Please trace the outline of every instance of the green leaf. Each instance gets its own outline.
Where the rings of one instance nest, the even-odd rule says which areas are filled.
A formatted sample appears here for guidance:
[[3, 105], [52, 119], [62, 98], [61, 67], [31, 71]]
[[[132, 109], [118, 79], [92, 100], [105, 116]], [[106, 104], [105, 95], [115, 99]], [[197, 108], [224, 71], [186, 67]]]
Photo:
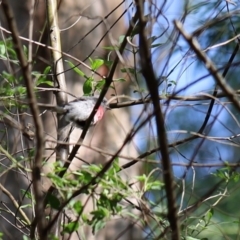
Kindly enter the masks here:
[[63, 232], [65, 233], [69, 233], [69, 234], [73, 233], [73, 232], [78, 230], [79, 226], [79, 222], [77, 221], [73, 221], [75, 222], [71, 222], [63, 226]]
[[128, 73], [135, 74], [136, 70], [135, 68], [123, 68], [122, 67], [121, 72], [126, 73]]
[[78, 201], [74, 203], [73, 207], [77, 214], [80, 215], [82, 213], [83, 209], [82, 203], [79, 201]]
[[117, 78], [119, 79], [115, 79], [112, 81], [117, 82], [125, 82], [127, 81], [123, 78]]
[[61, 178], [53, 173], [49, 173], [48, 172], [47, 177], [51, 179], [51, 180], [56, 186], [60, 187], [60, 188], [64, 186], [64, 183], [65, 179], [63, 178]]
[[[134, 27], [133, 32], [132, 30], [131, 35], [132, 39], [135, 35], [139, 34], [141, 27], [140, 26], [140, 22], [138, 21], [136, 25]], [[148, 14], [144, 16], [144, 19], [148, 20], [149, 18], [150, 16], [151, 18], [150, 14]]]
[[103, 80], [97, 81], [96, 87], [95, 85], [95, 89], [101, 91], [102, 90], [104, 85], [105, 85], [105, 79], [101, 79]]
[[72, 69], [79, 75], [83, 77], [86, 77], [86, 75], [78, 68], [71, 62], [67, 60], [65, 60]]
[[147, 176], [144, 174], [140, 176], [136, 176], [136, 179], [142, 182], [145, 182], [147, 180]]
[[174, 85], [178, 84], [175, 82], [177, 81], [171, 80], [167, 82], [170, 83]]
[[53, 85], [53, 84], [52, 80], [49, 80], [48, 78], [48, 74], [51, 68], [52, 67], [49, 67], [45, 68], [45, 69], [43, 74], [39, 73], [41, 72], [36, 71], [32, 71], [32, 75], [36, 78], [36, 86], [39, 86], [41, 84], [45, 84], [52, 87]]
[[93, 62], [92, 58], [89, 57], [89, 60], [92, 65], [93, 63]]
[[46, 199], [48, 204], [54, 209], [59, 210], [60, 206], [60, 202], [58, 198], [52, 194], [48, 195], [47, 195]]
[[24, 204], [26, 205], [21, 205], [20, 207], [21, 209], [28, 208], [32, 208], [32, 204]]
[[131, 34], [132, 39], [135, 35], [139, 34], [140, 30], [140, 28], [138, 24], [134, 27], [134, 28]]
[[92, 93], [93, 85], [93, 78], [91, 77], [89, 78], [84, 82], [83, 87], [83, 91], [84, 95], [90, 95]]
[[121, 168], [119, 163], [119, 159], [120, 158], [116, 157], [113, 163], [112, 167], [117, 173]]
[[119, 45], [122, 44], [123, 40], [124, 42], [125, 35], [121, 35], [120, 37], [119, 35], [118, 43]]
[[81, 216], [82, 221], [85, 223], [89, 222], [88, 221], [88, 218], [86, 214], [82, 213]]
[[8, 80], [10, 84], [11, 83], [15, 83], [16, 82], [16, 78], [11, 74], [5, 71], [2, 72], [2, 77]]
[[195, 238], [188, 236], [184, 239], [189, 240], [201, 240], [199, 238]]
[[207, 225], [210, 221], [214, 213], [214, 209], [212, 207], [206, 214], [205, 216], [206, 224]]
[[89, 169], [95, 173], [99, 173], [102, 169], [102, 166], [101, 165], [91, 164], [89, 167]]
[[152, 48], [158, 47], [164, 45], [162, 44], [158, 43], [160, 44], [152, 44], [151, 47]]
[[26, 58], [28, 55], [28, 49], [24, 44], [23, 46], [23, 50], [25, 54]]
[[109, 60], [105, 60], [104, 63], [108, 68], [112, 68], [111, 67], [113, 63], [113, 61]]
[[0, 43], [0, 56], [5, 57], [6, 49], [6, 47], [4, 43], [2, 43], [4, 44]]
[[20, 189], [21, 193], [22, 191], [22, 196], [26, 197], [24, 198], [32, 199], [32, 197], [31, 192], [27, 191], [23, 189]]
[[45, 75], [49, 74], [50, 70], [51, 70], [51, 66], [47, 66], [44, 70], [43, 74]]
[[96, 70], [104, 64], [104, 60], [100, 59], [96, 59], [92, 61], [91, 65], [91, 69], [95, 71]]
[[106, 223], [105, 221], [97, 221], [96, 224], [93, 225], [93, 231], [92, 229], [93, 234], [97, 233], [97, 232], [105, 227]]
[[53, 86], [53, 82], [44, 78], [39, 78], [37, 81], [36, 85], [39, 86], [41, 84], [45, 84], [52, 87]]
[[237, 182], [239, 181], [239, 174], [235, 174], [237, 175], [234, 175], [233, 179], [236, 183]]
[[28, 236], [23, 235], [23, 240], [29, 240], [31, 238], [26, 237]]
[[98, 206], [100, 207], [96, 210], [91, 212], [91, 214], [95, 217], [93, 218], [102, 219], [106, 217], [110, 216], [109, 210], [108, 209], [101, 206]]
[[26, 94], [26, 87], [20, 86], [19, 86], [15, 88], [15, 93], [18, 94], [22, 95]]
[[155, 180], [157, 181], [150, 182], [151, 180], [147, 183], [146, 189], [147, 191], [152, 190], [161, 190], [164, 185], [161, 181]]
[[117, 46], [106, 46], [108, 47], [103, 47], [103, 49], [108, 50], [119, 50], [119, 47]]

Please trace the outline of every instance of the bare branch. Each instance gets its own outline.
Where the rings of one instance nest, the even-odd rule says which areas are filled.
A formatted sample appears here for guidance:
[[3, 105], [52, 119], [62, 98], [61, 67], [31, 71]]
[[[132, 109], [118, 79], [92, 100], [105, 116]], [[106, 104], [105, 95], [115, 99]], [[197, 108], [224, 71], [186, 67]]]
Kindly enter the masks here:
[[25, 57], [21, 42], [19, 38], [19, 34], [17, 28], [13, 13], [7, 0], [3, 0], [2, 5], [4, 12], [6, 18], [10, 29], [12, 33], [14, 45], [20, 64], [22, 71], [23, 76], [26, 83], [28, 96], [30, 100], [30, 108], [33, 115], [34, 122], [36, 129], [36, 150], [35, 157], [32, 170], [33, 186], [35, 196], [36, 206], [35, 204], [36, 210], [36, 216], [39, 229], [41, 233], [44, 228], [44, 215], [43, 196], [41, 188], [41, 177], [42, 157], [44, 146], [43, 128], [41, 119], [39, 116], [39, 111], [36, 98], [34, 91], [34, 87], [32, 82], [31, 73], [30, 74], [28, 63]]
[[136, 1], [137, 12], [139, 16], [139, 28], [140, 26], [139, 35], [139, 48], [140, 52], [142, 73], [149, 90], [152, 99], [155, 112], [156, 123], [157, 131], [159, 146], [161, 146], [160, 152], [162, 156], [163, 176], [164, 181], [167, 201], [168, 211], [167, 217], [172, 231], [172, 240], [180, 240], [180, 232], [176, 205], [175, 190], [175, 186], [172, 171], [171, 162], [168, 151], [168, 145], [163, 114], [161, 110], [160, 104], [158, 100], [158, 83], [155, 76], [153, 69], [151, 56], [148, 43], [146, 36], [145, 28], [147, 21], [144, 15], [144, 9], [142, 0]]

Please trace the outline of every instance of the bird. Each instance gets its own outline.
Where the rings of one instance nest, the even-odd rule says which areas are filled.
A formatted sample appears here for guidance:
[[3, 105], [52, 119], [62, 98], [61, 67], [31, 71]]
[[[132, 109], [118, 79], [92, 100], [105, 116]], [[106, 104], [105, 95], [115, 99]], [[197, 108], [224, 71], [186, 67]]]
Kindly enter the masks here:
[[[63, 105], [59, 106], [39, 105], [49, 109], [52, 111], [62, 115], [67, 122], [72, 123], [78, 128], [83, 129], [87, 120], [89, 117], [95, 106], [98, 99], [98, 97], [94, 96], [83, 96], [78, 98]], [[107, 100], [104, 98], [102, 102], [98, 108], [90, 125], [91, 126], [95, 125], [98, 122], [103, 118], [105, 111], [109, 108], [107, 104]]]

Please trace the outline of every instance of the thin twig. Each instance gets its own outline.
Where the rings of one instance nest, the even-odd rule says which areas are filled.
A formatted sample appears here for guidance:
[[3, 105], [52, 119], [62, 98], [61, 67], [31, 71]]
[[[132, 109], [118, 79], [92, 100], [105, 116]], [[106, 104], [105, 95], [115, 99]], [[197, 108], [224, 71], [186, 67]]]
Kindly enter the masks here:
[[36, 204], [36, 213], [39, 230], [40, 233], [44, 228], [44, 221], [43, 214], [44, 210], [41, 186], [41, 177], [42, 157], [44, 146], [43, 128], [41, 119], [39, 116], [39, 109], [38, 109], [36, 97], [34, 92], [34, 88], [27, 60], [26, 60], [20, 39], [19, 40], [19, 35], [13, 12], [7, 0], [3, 0], [2, 3], [3, 11], [7, 20], [10, 29], [12, 33], [13, 40], [16, 51], [20, 64], [24, 80], [25, 80], [26, 84], [28, 97], [30, 100], [30, 107], [33, 117], [34, 122], [36, 129], [36, 150], [35, 157], [32, 169], [33, 186]]
[[20, 207], [17, 201], [11, 193], [1, 184], [0, 183], [0, 188], [3, 192], [6, 196], [7, 195], [12, 202], [13, 204], [19, 211], [25, 221], [25, 223], [23, 224], [30, 226], [31, 222], [25, 213]]
[[197, 40], [190, 35], [186, 33], [180, 21], [174, 21], [175, 26], [179, 31], [191, 47], [194, 52], [195, 52], [197, 56], [205, 65], [205, 66], [211, 74], [219, 86], [226, 95], [233, 103], [236, 108], [240, 111], [240, 104], [235, 92], [226, 82], [225, 80], [214, 65], [212, 61], [206, 56], [204, 52], [202, 52], [201, 48]]

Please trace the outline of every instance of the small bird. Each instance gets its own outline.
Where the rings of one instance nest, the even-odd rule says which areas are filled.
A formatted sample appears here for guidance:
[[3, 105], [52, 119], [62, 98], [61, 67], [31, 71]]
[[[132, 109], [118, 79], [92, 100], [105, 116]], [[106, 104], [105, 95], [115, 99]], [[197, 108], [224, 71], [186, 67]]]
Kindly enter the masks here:
[[[98, 97], [90, 96], [84, 96], [69, 102], [66, 104], [62, 106], [49, 106], [45, 105], [45, 107], [64, 116], [64, 117], [67, 122], [74, 123], [77, 128], [83, 129], [87, 120], [89, 117], [98, 99]], [[96, 123], [102, 119], [105, 112], [108, 108], [106, 99], [105, 98], [97, 110], [96, 114], [94, 115], [94, 119], [92, 120], [91, 125], [95, 125]]]

